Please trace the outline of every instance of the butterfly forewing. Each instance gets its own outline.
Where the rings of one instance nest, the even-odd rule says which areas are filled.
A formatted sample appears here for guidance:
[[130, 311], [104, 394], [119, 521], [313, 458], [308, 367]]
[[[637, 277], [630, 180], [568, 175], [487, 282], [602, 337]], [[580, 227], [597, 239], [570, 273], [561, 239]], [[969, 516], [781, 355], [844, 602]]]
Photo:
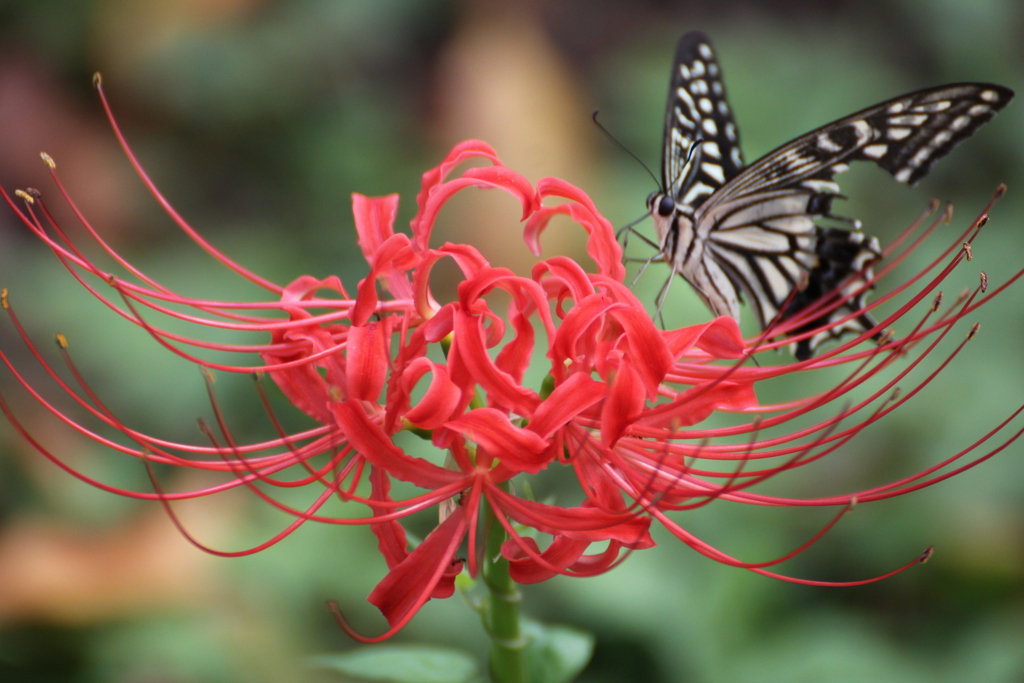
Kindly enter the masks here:
[[[662, 250], [673, 269], [689, 281], [714, 313], [738, 316], [740, 294], [749, 301], [763, 329], [776, 320], [790, 318], [818, 302], [835, 301], [790, 334], [817, 331], [797, 344], [796, 356], [808, 359], [819, 344], [849, 332], [879, 336], [874, 320], [863, 309], [872, 277], [871, 266], [882, 256], [876, 240], [859, 233], [859, 222], [832, 215], [831, 207], [840, 190], [834, 178], [854, 161], [873, 161], [900, 182], [913, 184], [925, 176], [935, 162], [991, 118], [1014, 97], [1011, 90], [994, 84], [962, 83], [921, 90], [875, 105], [801, 136], [743, 168], [736, 131], [721, 82], [721, 72], [706, 34], [695, 32], [684, 35], [677, 48], [667, 107], [663, 156], [664, 192], [676, 201], [672, 217], [655, 217], [659, 230], [669, 231]], [[853, 230], [820, 226], [815, 220], [827, 217], [852, 224]], [[702, 140], [696, 162], [687, 167], [687, 154], [695, 140]]]
[[[667, 194], [677, 201], [695, 208], [737, 173], [743, 164], [739, 148], [738, 133], [725, 95], [721, 71], [709, 39], [703, 32], [695, 31], [683, 36], [677, 46], [666, 113], [662, 165], [663, 185]], [[702, 141], [699, 162], [686, 170], [687, 157], [693, 143], [698, 139]]]

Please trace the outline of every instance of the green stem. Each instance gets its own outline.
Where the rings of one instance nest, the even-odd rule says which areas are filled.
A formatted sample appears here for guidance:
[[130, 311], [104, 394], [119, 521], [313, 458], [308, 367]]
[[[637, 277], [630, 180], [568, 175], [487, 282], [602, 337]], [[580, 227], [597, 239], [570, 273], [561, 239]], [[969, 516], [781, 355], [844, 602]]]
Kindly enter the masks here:
[[524, 683], [528, 682], [523, 655], [527, 640], [520, 630], [518, 606], [522, 596], [509, 573], [509, 563], [501, 554], [501, 547], [508, 536], [496, 518], [490, 506], [485, 503], [484, 531], [486, 536], [486, 555], [482, 564], [482, 578], [489, 592], [483, 614], [484, 626], [492, 640], [490, 659], [491, 676], [495, 683]]

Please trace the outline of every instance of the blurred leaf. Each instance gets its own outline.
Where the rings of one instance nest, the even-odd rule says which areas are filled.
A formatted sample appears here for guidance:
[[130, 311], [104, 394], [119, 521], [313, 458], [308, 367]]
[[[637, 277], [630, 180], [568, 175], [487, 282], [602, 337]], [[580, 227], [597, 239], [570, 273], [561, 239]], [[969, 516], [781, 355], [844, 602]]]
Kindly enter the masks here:
[[566, 683], [575, 679], [583, 670], [590, 660], [593, 653], [595, 639], [592, 634], [576, 629], [558, 625], [545, 625], [535, 621], [523, 619], [522, 628], [529, 639], [525, 652], [529, 674], [529, 680], [533, 683]]
[[471, 655], [457, 650], [421, 645], [388, 645], [362, 648], [340, 654], [326, 655], [310, 659], [309, 664], [314, 667], [327, 669], [362, 679], [398, 683], [461, 683], [475, 679], [479, 673], [477, 663]]

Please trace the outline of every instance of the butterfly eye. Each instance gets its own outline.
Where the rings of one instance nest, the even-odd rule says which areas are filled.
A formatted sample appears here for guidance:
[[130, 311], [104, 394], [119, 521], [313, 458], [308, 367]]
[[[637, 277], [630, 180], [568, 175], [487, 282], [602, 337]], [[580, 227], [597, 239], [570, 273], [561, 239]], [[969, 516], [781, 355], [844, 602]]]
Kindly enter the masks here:
[[658, 206], [658, 212], [660, 216], [667, 217], [675, 210], [675, 202], [670, 196], [663, 196]]

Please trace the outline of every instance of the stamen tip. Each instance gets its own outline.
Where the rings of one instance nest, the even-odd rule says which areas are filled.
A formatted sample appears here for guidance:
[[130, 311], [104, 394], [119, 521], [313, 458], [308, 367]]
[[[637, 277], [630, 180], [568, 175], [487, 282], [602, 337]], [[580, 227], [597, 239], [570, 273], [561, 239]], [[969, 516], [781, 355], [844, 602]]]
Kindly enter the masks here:
[[954, 207], [951, 202], [947, 202], [945, 208], [944, 215], [945, 221], [947, 224], [951, 223], [953, 216], [954, 211]]
[[1000, 183], [993, 195], [993, 199], [997, 199], [1001, 197], [1006, 192], [1007, 188], [1006, 184]]
[[67, 339], [65, 335], [61, 333], [57, 333], [55, 336], [55, 340], [57, 344], [61, 349], [66, 350], [68, 347], [68, 343]]
[[29, 204], [34, 204], [35, 200], [29, 192], [20, 189], [15, 190], [15, 195], [24, 201]]
[[101, 73], [97, 71], [93, 74], [92, 81], [94, 87], [98, 89], [102, 88], [102, 77]]
[[9, 293], [7, 288], [2, 288], [0, 291], [0, 304], [5, 310], [9, 309], [9, 300], [8, 302]]
[[49, 154], [45, 152], [41, 152], [40, 155], [41, 158], [51, 170], [55, 170], [56, 165], [53, 159]]
[[986, 213], [982, 214], [977, 223], [977, 227], [980, 228], [986, 225], [989, 219], [989, 215]]
[[204, 380], [207, 384], [211, 384], [215, 382], [215, 376], [212, 371], [208, 368], [204, 367], [200, 367], [200, 370], [203, 376]]
[[931, 308], [931, 313], [937, 312], [940, 308], [944, 298], [944, 292], [939, 291], [934, 298]]
[[980, 328], [980, 323], [977, 322], [973, 324], [966, 337], [967, 340], [971, 340], [975, 337], [978, 332]]
[[988, 285], [988, 277], [986, 271], [981, 271], [980, 276], [980, 286], [981, 292], [986, 292]]
[[[964, 242], [962, 246], [964, 251], [966, 255], [967, 260], [969, 261], [973, 260], [973, 256], [971, 246], [969, 242]], [[980, 221], [978, 227], [981, 227], [984, 223]]]
[[921, 555], [917, 561], [921, 564], [927, 563], [932, 556], [934, 552], [934, 546], [929, 546]]

